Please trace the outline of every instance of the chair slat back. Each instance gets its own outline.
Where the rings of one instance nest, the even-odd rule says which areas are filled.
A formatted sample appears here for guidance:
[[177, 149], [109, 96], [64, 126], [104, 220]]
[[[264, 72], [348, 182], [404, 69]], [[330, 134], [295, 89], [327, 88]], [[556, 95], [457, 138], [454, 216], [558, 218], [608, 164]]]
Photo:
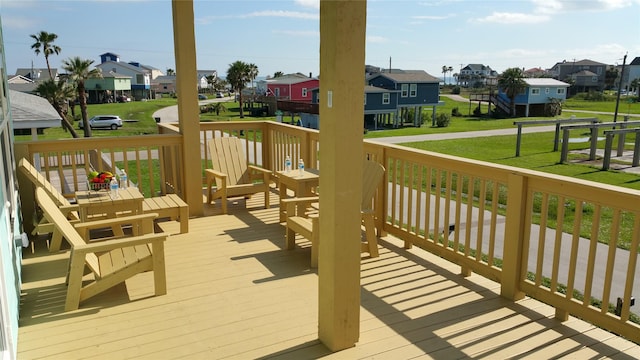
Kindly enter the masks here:
[[385, 172], [385, 168], [380, 164], [374, 161], [369, 160], [365, 160], [363, 166], [363, 173], [362, 196], [361, 210], [364, 211], [373, 209], [373, 201], [376, 191]]
[[35, 187], [39, 187], [43, 188], [46, 192], [55, 202], [57, 206], [66, 206], [71, 205], [69, 201], [47, 180], [45, 176], [40, 173], [26, 158], [22, 158], [19, 162], [19, 168], [29, 179], [33, 183]]
[[250, 183], [250, 178], [247, 170], [248, 168], [246, 158], [241, 140], [236, 137], [218, 137], [209, 141], [209, 148], [212, 164], [212, 168], [217, 171], [227, 174], [227, 186]]
[[[87, 244], [73, 226], [60, 210], [48, 193], [41, 187], [36, 188], [36, 199], [47, 220], [55, 226], [55, 231], [59, 231], [62, 236], [70, 243], [72, 248], [78, 246]], [[95, 273], [100, 274], [98, 260], [95, 254], [90, 253], [86, 255], [86, 263]]]

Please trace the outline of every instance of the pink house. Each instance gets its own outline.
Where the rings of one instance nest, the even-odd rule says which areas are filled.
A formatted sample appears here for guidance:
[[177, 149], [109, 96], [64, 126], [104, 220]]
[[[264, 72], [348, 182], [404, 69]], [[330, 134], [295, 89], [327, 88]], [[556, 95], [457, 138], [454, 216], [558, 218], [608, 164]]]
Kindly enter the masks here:
[[319, 87], [319, 80], [316, 78], [292, 76], [285, 76], [267, 80], [267, 96], [274, 96], [278, 98], [301, 102], [312, 102], [312, 94], [311, 90]]

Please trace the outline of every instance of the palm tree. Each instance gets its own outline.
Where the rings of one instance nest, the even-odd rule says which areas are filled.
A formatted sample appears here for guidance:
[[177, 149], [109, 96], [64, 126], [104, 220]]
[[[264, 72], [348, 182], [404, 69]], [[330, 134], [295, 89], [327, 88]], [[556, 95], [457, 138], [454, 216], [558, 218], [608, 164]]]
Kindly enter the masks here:
[[42, 52], [44, 55], [46, 63], [50, 78], [53, 79], [53, 77], [49, 61], [49, 56], [53, 54], [58, 55], [61, 51], [61, 47], [51, 44], [56, 40], [58, 36], [56, 34], [43, 31], [41, 31], [36, 35], [29, 35], [36, 41], [31, 47], [37, 55]]
[[242, 91], [245, 87], [247, 82], [251, 81], [250, 74], [250, 70], [249, 65], [243, 62], [238, 60], [231, 64], [230, 65], [227, 71], [227, 80], [231, 85], [234, 90], [237, 91], [238, 95], [240, 110], [240, 118], [244, 118], [243, 107], [243, 95]]
[[218, 116], [220, 112], [226, 112], [227, 110], [227, 109], [222, 102], [217, 102], [211, 105], [211, 110], [215, 112], [217, 116]]
[[73, 57], [75, 58], [70, 58], [63, 61], [63, 68], [68, 74], [69, 79], [76, 84], [77, 91], [83, 124], [84, 137], [91, 137], [91, 129], [88, 122], [87, 113], [87, 109], [85, 87], [84, 83], [86, 79], [93, 78], [102, 77], [101, 70], [97, 68], [91, 69], [90, 67], [94, 61], [92, 60], [84, 60], [79, 57]]
[[452, 73], [454, 69], [453, 68], [452, 66], [449, 66], [447, 70], [448, 70], [449, 73]]
[[443, 67], [442, 65], [443, 81], [446, 86], [446, 74], [449, 70], [448, 71], [448, 66], [444, 65]]
[[167, 68], [166, 73], [167, 76], [170, 76], [175, 75], [175, 71], [173, 69], [169, 68]]
[[52, 105], [61, 118], [61, 123], [64, 128], [69, 131], [73, 138], [77, 138], [78, 134], [69, 122], [67, 118], [68, 112], [68, 100], [75, 98], [75, 89], [64, 81], [56, 81], [52, 79], [47, 79], [47, 80], [39, 84], [35, 90], [40, 96], [46, 98]]
[[252, 90], [252, 107], [253, 105], [253, 101], [255, 101], [255, 90], [254, 81], [257, 76], [259, 72], [258, 70], [258, 66], [252, 63], [248, 65], [249, 70], [249, 74], [248, 74], [251, 80]]
[[523, 79], [524, 75], [520, 68], [512, 68], [506, 69], [498, 79], [498, 85], [507, 96], [510, 100], [511, 116], [514, 117], [516, 116], [515, 102], [515, 97], [525, 89], [527, 85]]
[[284, 73], [282, 71], [278, 71], [274, 73], [273, 78], [276, 78], [284, 76]]

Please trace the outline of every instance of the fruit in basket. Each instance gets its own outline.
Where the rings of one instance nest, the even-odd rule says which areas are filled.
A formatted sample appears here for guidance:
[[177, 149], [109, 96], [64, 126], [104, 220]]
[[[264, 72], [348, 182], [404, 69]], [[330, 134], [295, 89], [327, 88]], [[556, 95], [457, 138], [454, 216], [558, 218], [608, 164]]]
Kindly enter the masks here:
[[92, 190], [96, 190], [107, 189], [111, 180], [114, 175], [110, 172], [106, 171], [102, 172], [93, 171], [89, 174], [88, 179], [89, 185]]

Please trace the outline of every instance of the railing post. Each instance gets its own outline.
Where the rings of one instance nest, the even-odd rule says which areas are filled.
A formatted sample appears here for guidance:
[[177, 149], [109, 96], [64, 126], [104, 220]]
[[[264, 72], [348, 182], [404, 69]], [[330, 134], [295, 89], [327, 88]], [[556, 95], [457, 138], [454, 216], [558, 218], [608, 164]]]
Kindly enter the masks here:
[[504, 241], [504, 251], [501, 284], [501, 296], [515, 301], [523, 298], [525, 294], [520, 288], [520, 283], [522, 280], [522, 272], [527, 260], [524, 255], [525, 248], [524, 243], [525, 215], [527, 207], [527, 185], [526, 178], [521, 175], [512, 173], [508, 177], [508, 183], [507, 206]]
[[589, 159], [591, 160], [595, 160], [596, 158], [596, 154], [598, 138], [598, 127], [594, 125], [591, 128], [591, 139], [590, 154]]
[[610, 166], [610, 162], [612, 147], [614, 133], [606, 133], [606, 137], [603, 162], [602, 170], [608, 170]]
[[555, 126], [554, 147], [553, 150], [555, 152], [559, 151], [558, 150], [558, 146], [560, 135], [560, 126], [561, 126], [560, 122], [557, 122]]
[[564, 163], [567, 161], [568, 153], [569, 128], [564, 128], [563, 131], [563, 136], [561, 154], [560, 163]]
[[632, 167], [636, 167], [639, 165], [640, 161], [640, 129], [636, 129], [635, 132], [635, 138], [633, 154]]
[[522, 132], [522, 124], [518, 124], [517, 127], [517, 133], [516, 148], [516, 152], [515, 157], [519, 157], [520, 155], [521, 140]]

